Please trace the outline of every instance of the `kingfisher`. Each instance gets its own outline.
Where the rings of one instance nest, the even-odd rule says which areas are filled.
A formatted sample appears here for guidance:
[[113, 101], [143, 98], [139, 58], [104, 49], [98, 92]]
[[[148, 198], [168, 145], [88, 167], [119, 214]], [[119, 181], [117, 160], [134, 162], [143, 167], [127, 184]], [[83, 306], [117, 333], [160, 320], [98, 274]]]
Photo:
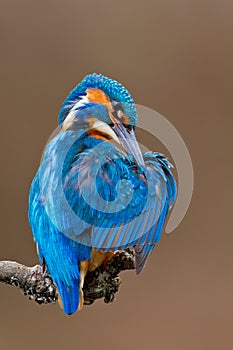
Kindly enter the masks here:
[[83, 288], [85, 277], [88, 271], [94, 270], [113, 256], [116, 252], [129, 248], [135, 251], [135, 265], [137, 275], [141, 272], [151, 252], [160, 239], [166, 218], [176, 199], [176, 184], [172, 171], [172, 165], [163, 154], [155, 152], [142, 153], [135, 135], [138, 118], [137, 110], [133, 98], [126, 88], [116, 81], [101, 74], [92, 73], [86, 76], [70, 93], [63, 103], [58, 116], [58, 128], [46, 146], [39, 168], [32, 182], [29, 195], [28, 216], [39, 258], [49, 272], [58, 289], [60, 302], [65, 314], [72, 314], [81, 309], [84, 303]]

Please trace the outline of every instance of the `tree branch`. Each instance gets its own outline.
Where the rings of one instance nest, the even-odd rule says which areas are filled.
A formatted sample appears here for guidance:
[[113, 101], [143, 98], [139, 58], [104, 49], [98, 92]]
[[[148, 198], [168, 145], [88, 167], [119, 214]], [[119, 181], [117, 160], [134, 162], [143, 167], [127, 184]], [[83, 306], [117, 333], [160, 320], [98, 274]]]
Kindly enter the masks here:
[[[56, 303], [58, 296], [57, 289], [48, 272], [44, 272], [42, 266], [38, 265], [31, 267], [25, 266], [16, 262], [8, 261], [0, 261], [0, 282], [8, 284], [20, 288], [24, 295], [28, 295], [30, 300], [35, 300], [38, 304]], [[114, 301], [115, 293], [118, 291], [120, 283], [119, 272], [126, 270], [130, 270], [135, 268], [134, 252], [128, 249], [127, 250], [119, 252], [113, 256], [113, 257], [106, 265], [102, 265], [93, 272], [89, 272], [86, 276], [83, 290], [84, 292], [84, 303], [88, 305], [92, 304], [96, 299], [103, 298], [106, 303]]]

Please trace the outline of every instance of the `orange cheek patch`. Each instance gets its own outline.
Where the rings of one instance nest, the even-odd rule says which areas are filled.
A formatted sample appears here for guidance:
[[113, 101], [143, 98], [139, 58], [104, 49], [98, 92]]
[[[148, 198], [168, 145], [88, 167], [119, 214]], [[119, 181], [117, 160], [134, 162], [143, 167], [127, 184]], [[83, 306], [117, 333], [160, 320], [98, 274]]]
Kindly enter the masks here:
[[87, 97], [90, 102], [96, 103], [100, 103], [107, 106], [108, 107], [110, 107], [110, 101], [108, 97], [103, 91], [99, 89], [94, 88], [92, 89], [87, 89]]
[[108, 139], [107, 135], [105, 135], [97, 130], [93, 128], [94, 129], [89, 130], [88, 132], [89, 136], [93, 137], [97, 139], [101, 139], [105, 141], [109, 141], [109, 137]]

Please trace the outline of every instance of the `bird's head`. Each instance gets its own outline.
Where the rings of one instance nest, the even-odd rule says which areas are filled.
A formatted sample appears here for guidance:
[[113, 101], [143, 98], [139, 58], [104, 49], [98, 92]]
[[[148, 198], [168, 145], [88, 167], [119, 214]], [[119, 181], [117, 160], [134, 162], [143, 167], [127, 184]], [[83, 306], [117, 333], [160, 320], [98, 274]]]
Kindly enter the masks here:
[[131, 154], [140, 165], [144, 163], [142, 155], [134, 134], [134, 130], [137, 124], [138, 117], [133, 98], [130, 94], [121, 84], [114, 80], [99, 74], [94, 73], [86, 76], [79, 85], [74, 88], [63, 103], [62, 108], [59, 114], [59, 121], [62, 131], [74, 128], [74, 125], [81, 124], [93, 137], [105, 139], [107, 141], [112, 141], [119, 143], [123, 147], [127, 154]]

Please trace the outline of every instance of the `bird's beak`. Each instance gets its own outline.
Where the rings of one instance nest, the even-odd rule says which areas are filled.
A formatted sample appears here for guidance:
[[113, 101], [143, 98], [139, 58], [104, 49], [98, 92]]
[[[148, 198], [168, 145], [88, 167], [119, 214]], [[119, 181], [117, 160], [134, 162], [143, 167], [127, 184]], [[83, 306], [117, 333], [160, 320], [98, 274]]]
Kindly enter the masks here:
[[134, 130], [132, 129], [127, 129], [118, 119], [117, 121], [114, 117], [114, 124], [112, 128], [117, 136], [122, 146], [127, 153], [132, 155], [134, 158], [137, 164], [141, 165], [145, 165], [144, 160], [142, 154], [135, 136]]

